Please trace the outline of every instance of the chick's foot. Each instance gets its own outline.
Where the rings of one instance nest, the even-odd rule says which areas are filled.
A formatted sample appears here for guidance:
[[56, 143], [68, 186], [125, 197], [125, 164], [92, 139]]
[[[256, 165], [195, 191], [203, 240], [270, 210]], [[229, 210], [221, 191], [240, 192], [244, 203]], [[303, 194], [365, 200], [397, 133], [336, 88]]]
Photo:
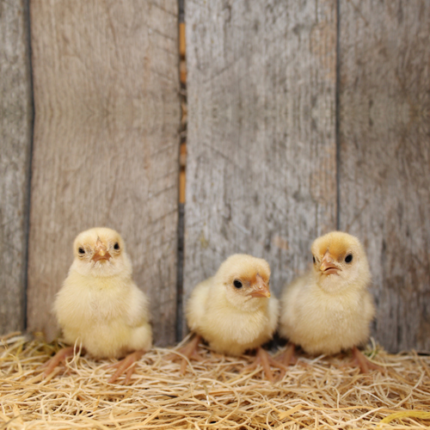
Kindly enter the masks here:
[[295, 355], [295, 345], [291, 343], [285, 348], [285, 349], [276, 359], [277, 362], [282, 364], [284, 367], [284, 369], [281, 369], [281, 373], [278, 378], [278, 380], [282, 380], [285, 375], [287, 370], [288, 365], [293, 365], [297, 363], [297, 358]]
[[74, 348], [72, 345], [71, 347], [63, 348], [56, 353], [55, 356], [50, 359], [44, 364], [43, 363], [42, 368], [46, 368], [45, 369], [43, 373], [44, 377], [46, 377], [52, 373], [57, 366], [61, 363], [65, 363], [67, 357], [73, 356], [74, 354]]
[[285, 365], [274, 359], [269, 355], [267, 351], [260, 347], [259, 347], [254, 361], [252, 364], [245, 367], [242, 372], [244, 372], [255, 369], [259, 364], [263, 368], [265, 376], [270, 382], [276, 382], [271, 369], [271, 366], [281, 369], [281, 371], [286, 371], [287, 369]]
[[283, 353], [282, 354], [278, 356], [276, 360], [281, 363], [285, 366], [293, 365], [297, 363], [297, 358], [295, 355], [295, 345], [291, 343], [285, 348], [285, 349]]
[[196, 335], [188, 344], [181, 348], [175, 351], [179, 353], [184, 357], [174, 354], [169, 354], [169, 358], [173, 361], [181, 360], [181, 367], [180, 371], [182, 375], [184, 375], [188, 364], [188, 360], [192, 359], [198, 361], [202, 361], [203, 357], [198, 353], [198, 346], [201, 340], [201, 336]]
[[117, 363], [108, 366], [108, 368], [116, 368], [117, 370], [108, 381], [108, 383], [114, 383], [122, 374], [126, 373], [125, 385], [128, 385], [131, 379], [131, 377], [135, 370], [136, 364], [145, 353], [147, 351], [140, 350], [132, 353], [127, 356], [122, 360]]
[[384, 368], [368, 360], [366, 356], [354, 346], [352, 349], [353, 359], [351, 364], [354, 366], [358, 366], [363, 374], [365, 374], [369, 373], [369, 370], [376, 370], [381, 372], [385, 372]]

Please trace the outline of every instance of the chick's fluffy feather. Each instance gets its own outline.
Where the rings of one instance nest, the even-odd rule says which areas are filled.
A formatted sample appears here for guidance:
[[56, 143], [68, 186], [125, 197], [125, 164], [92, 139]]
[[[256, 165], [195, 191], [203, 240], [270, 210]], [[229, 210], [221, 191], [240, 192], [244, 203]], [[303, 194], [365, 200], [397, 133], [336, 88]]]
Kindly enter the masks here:
[[[339, 232], [333, 232], [317, 239], [311, 248], [315, 259], [314, 267], [310, 272], [294, 281], [284, 289], [281, 302], [280, 334], [292, 342], [301, 346], [307, 352], [313, 354], [333, 354], [365, 343], [369, 336], [369, 325], [375, 313], [372, 297], [368, 290], [370, 275], [366, 255], [358, 239], [345, 233]], [[327, 252], [333, 259], [333, 265], [342, 269], [338, 274], [324, 275], [319, 269], [320, 263]], [[345, 263], [345, 257], [349, 254], [354, 255], [351, 263]]]
[[267, 298], [246, 296], [235, 291], [232, 285], [235, 279], [247, 280], [251, 283], [258, 273], [268, 285], [270, 274], [269, 264], [264, 260], [241, 254], [237, 254], [230, 257], [223, 263], [215, 276], [204, 281], [196, 286], [187, 304], [186, 317], [190, 329], [203, 337], [216, 352], [232, 355], [242, 355], [246, 350], [257, 348], [271, 339], [276, 328], [279, 314], [277, 299], [273, 297]]
[[[130, 260], [125, 252], [124, 243], [118, 233], [112, 230], [104, 228], [98, 228], [89, 230], [80, 234], [75, 241], [75, 260], [71, 267], [68, 275], [55, 301], [54, 309], [59, 323], [62, 328], [65, 341], [73, 345], [76, 341], [81, 342], [88, 352], [93, 356], [98, 358], [107, 357], [120, 357], [133, 350], [148, 350], [151, 346], [152, 338], [147, 301], [145, 294], [133, 283], [131, 276], [132, 270]], [[79, 253], [79, 248], [85, 248], [87, 254], [91, 253], [98, 237], [106, 246], [113, 256], [109, 261], [95, 263], [88, 259], [82, 259]], [[115, 243], [120, 243], [120, 252], [116, 252], [113, 248]]]

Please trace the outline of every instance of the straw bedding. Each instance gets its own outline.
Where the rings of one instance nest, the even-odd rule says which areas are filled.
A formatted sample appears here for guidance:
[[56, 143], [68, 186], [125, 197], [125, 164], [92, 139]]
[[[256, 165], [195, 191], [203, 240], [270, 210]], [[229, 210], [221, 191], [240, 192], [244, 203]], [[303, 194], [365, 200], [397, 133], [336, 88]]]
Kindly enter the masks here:
[[77, 353], [67, 366], [58, 368], [50, 378], [42, 379], [40, 367], [60, 346], [16, 334], [0, 339], [0, 429], [222, 429], [226, 428], [247, 429], [292, 429], [311, 428], [334, 429], [365, 428], [388, 428], [395, 429], [428, 428], [430, 424], [430, 357], [411, 352], [392, 356], [374, 346], [368, 348], [367, 356], [387, 369], [386, 374], [373, 371], [368, 375], [359, 374], [357, 369], [343, 365], [350, 359], [344, 355], [333, 357], [312, 357], [301, 355], [299, 364], [292, 366], [282, 381], [272, 384], [264, 379], [261, 369], [241, 374], [241, 369], [251, 361], [249, 357], [231, 358], [204, 351], [205, 362], [193, 363], [184, 377], [179, 374], [180, 364], [167, 359], [172, 350], [156, 348], [146, 354], [139, 363], [129, 386], [119, 384], [108, 384], [107, 380], [114, 370], [105, 368], [108, 361], [97, 361]]

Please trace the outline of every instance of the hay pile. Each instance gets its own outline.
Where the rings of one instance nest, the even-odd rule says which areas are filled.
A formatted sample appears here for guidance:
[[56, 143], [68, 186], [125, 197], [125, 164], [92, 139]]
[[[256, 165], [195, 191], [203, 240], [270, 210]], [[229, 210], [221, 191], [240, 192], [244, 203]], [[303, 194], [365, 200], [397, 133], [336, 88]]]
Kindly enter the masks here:
[[78, 355], [68, 364], [66, 374], [62, 368], [46, 381], [41, 377], [40, 366], [59, 347], [36, 340], [26, 340], [25, 336], [11, 335], [0, 340], [0, 429], [222, 429], [226, 428], [247, 429], [290, 429], [313, 428], [338, 429], [361, 428], [390, 428], [395, 429], [428, 428], [430, 424], [430, 357], [410, 353], [391, 355], [373, 348], [374, 360], [388, 369], [386, 375], [376, 372], [366, 375], [359, 374], [357, 369], [340, 366], [349, 359], [345, 357], [323, 358], [302, 357], [301, 364], [292, 367], [282, 381], [272, 384], [262, 378], [262, 372], [258, 369], [248, 374], [241, 374], [240, 370], [250, 361], [247, 357], [235, 358], [220, 356], [206, 352], [206, 362], [194, 363], [192, 368], [184, 377], [179, 374], [180, 364], [165, 359], [171, 350], [156, 348], [146, 354], [140, 362], [129, 386], [107, 383], [108, 377], [114, 369], [106, 369], [106, 361], [97, 361]]

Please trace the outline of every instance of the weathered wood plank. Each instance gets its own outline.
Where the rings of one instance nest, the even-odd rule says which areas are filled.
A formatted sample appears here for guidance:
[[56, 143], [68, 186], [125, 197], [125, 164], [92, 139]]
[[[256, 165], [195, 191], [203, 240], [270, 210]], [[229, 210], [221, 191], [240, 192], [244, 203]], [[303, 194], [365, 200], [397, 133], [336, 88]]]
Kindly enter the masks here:
[[0, 325], [0, 334], [16, 330], [23, 330], [25, 325], [25, 281], [27, 250], [28, 201], [31, 141], [32, 114], [30, 65], [27, 2], [23, 0], [11, 2], [0, 0], [0, 7], [0, 173]]
[[430, 235], [430, 61], [429, 50], [430, 28], [430, 3], [426, 1], [377, 1], [366, 0], [359, 2], [341, 2], [340, 17], [340, 227], [361, 237], [368, 251], [374, 283], [373, 290], [378, 307], [378, 318], [374, 330], [375, 338], [391, 351], [414, 348], [430, 350], [430, 262], [429, 257]]
[[185, 8], [187, 28], [188, 92], [187, 182], [184, 291], [188, 295], [196, 283], [212, 275], [227, 256], [235, 252], [243, 252], [266, 258], [271, 264], [273, 289], [278, 296], [284, 283], [305, 269], [310, 261], [309, 247], [315, 236], [336, 228], [336, 153], [335, 128], [336, 50], [336, 1], [281, 2], [217, 1], [204, 2], [188, 0]]
[[172, 344], [175, 340], [177, 257], [178, 170], [180, 106], [179, 102], [177, 1], [144, 2], [136, 0], [110, 1], [87, 0], [69, 2], [33, 0], [31, 4], [33, 57], [36, 119], [35, 128], [31, 212], [29, 276], [29, 302], [28, 321], [30, 330], [43, 329], [50, 337], [54, 332], [54, 320], [48, 312], [72, 261], [72, 243], [76, 234], [89, 227], [103, 225], [118, 229], [124, 238], [133, 263], [135, 281], [149, 296], [154, 326], [154, 339], [157, 344]]

